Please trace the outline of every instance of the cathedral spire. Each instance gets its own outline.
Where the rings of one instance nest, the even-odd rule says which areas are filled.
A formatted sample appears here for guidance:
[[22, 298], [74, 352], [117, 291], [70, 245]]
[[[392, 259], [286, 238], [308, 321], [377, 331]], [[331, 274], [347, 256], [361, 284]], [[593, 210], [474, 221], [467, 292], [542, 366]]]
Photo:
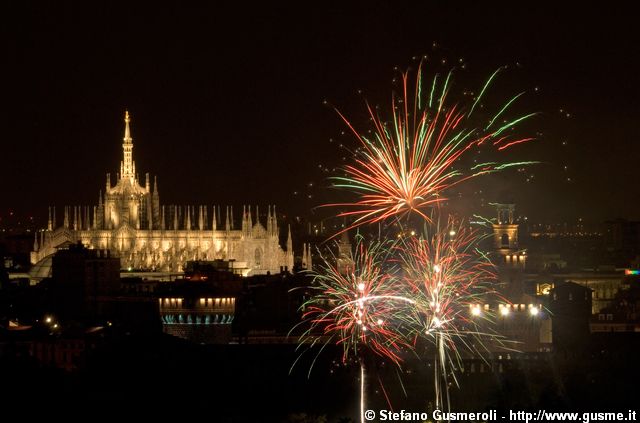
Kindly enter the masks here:
[[215, 231], [217, 230], [216, 212], [216, 207], [214, 204], [212, 212], [213, 216], [212, 225], [212, 230]]
[[208, 218], [208, 208], [207, 204], [202, 206], [203, 210], [203, 225], [202, 229], [205, 229], [207, 224]]
[[158, 187], [157, 176], [154, 176], [153, 188], [153, 192], [151, 198], [150, 204], [151, 214], [151, 219], [153, 222], [154, 227], [157, 227], [160, 216], [160, 207], [159, 192]]
[[141, 199], [141, 204], [144, 204], [144, 209], [146, 212], [146, 228], [149, 230], [157, 229], [159, 226], [158, 220], [153, 220], [153, 210], [151, 197], [147, 195], [144, 199]]
[[129, 179], [132, 183], [135, 179], [135, 165], [133, 161], [132, 153], [133, 145], [132, 139], [130, 133], [130, 118], [128, 110], [125, 113], [125, 131], [123, 141], [123, 159], [122, 172], [121, 179]]
[[173, 229], [176, 230], [178, 229], [178, 215], [177, 206], [175, 205], [173, 205], [173, 218], [174, 216], [173, 223]]
[[52, 213], [51, 206], [49, 206], [48, 213], [48, 222], [47, 229], [48, 231], [52, 231], [53, 227], [52, 218]]
[[271, 214], [271, 207], [269, 204], [268, 206], [267, 221], [267, 225], [266, 229], [267, 231], [267, 235], [270, 236], [272, 235]]
[[287, 247], [286, 256], [286, 260], [287, 266], [284, 268], [290, 270], [288, 271], [293, 271], [294, 263], [294, 257], [292, 244], [291, 229], [289, 224], [288, 229]]
[[272, 220], [273, 218], [272, 226], [273, 236], [279, 236], [279, 230], [277, 220], [276, 206], [274, 204], [273, 207], [273, 211]]
[[243, 205], [242, 219], [241, 224], [241, 228], [243, 236], [246, 236], [247, 232], [248, 232], [247, 227], [247, 218], [246, 205]]
[[302, 268], [306, 269], [307, 267], [307, 250], [306, 243], [303, 243], [303, 250], [302, 263]]

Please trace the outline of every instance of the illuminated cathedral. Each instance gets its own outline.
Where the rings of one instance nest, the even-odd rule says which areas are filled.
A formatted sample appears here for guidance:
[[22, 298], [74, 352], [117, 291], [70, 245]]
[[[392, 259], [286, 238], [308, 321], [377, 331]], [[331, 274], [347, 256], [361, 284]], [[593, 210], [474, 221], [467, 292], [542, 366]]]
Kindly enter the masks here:
[[251, 207], [243, 207], [240, 229], [234, 226], [233, 207], [225, 207], [223, 216], [221, 207], [161, 205], [156, 177], [152, 189], [149, 173], [146, 174], [144, 186], [140, 184], [133, 158], [133, 141], [130, 131], [130, 116], [126, 111], [123, 144], [123, 156], [114, 186], [107, 172], [104, 191], [99, 194], [98, 204], [92, 207], [80, 206], [65, 206], [63, 225], [57, 227], [55, 207], [49, 207], [48, 228], [37, 235], [30, 261], [35, 264], [47, 259], [60, 247], [79, 242], [90, 248], [110, 250], [112, 255], [120, 257], [122, 268], [154, 271], [181, 272], [186, 262], [192, 260], [224, 260], [233, 262], [233, 268], [245, 275], [274, 273], [293, 268], [293, 258], [291, 234], [289, 229], [286, 251], [279, 244], [280, 230], [274, 206], [269, 206], [264, 227], [260, 220], [259, 210], [257, 206], [253, 215]]

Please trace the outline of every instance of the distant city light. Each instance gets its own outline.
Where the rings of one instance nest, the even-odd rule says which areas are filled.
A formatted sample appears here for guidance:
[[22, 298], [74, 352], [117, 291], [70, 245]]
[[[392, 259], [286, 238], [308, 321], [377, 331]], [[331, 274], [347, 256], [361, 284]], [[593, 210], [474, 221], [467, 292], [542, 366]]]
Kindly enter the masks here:
[[479, 306], [474, 306], [471, 310], [471, 314], [474, 316], [479, 316], [481, 314], [481, 310]]
[[510, 311], [508, 307], [504, 306], [503, 306], [500, 311], [500, 312], [502, 316], [506, 316], [509, 315]]
[[532, 316], [534, 316], [538, 315], [539, 311], [539, 309], [538, 308], [534, 306], [535, 307], [531, 307], [529, 311]]

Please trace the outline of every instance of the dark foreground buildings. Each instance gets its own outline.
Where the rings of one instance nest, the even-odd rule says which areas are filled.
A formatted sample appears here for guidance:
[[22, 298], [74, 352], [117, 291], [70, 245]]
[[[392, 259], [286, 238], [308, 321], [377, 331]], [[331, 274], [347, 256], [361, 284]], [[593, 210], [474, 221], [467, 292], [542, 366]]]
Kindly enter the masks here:
[[[119, 264], [108, 252], [70, 243], [52, 258], [52, 273], [34, 286], [15, 284], [6, 272], [2, 274], [0, 356], [2, 396], [14, 404], [27, 404], [35, 398], [48, 406], [73, 397], [79, 408], [108, 402], [115, 411], [133, 409], [153, 414], [159, 407], [148, 407], [170, 396], [172, 404], [188, 404], [188, 411], [201, 415], [215, 407], [217, 421], [322, 421], [311, 417], [325, 415], [332, 421], [357, 416], [358, 363], [340, 363], [340, 345], [328, 345], [321, 355], [298, 347], [289, 332], [300, 319], [299, 309], [309, 294], [304, 273], [286, 272], [245, 278], [234, 272], [233, 263], [222, 261], [191, 262], [182, 277], [165, 279], [134, 272], [120, 273]], [[638, 283], [631, 267], [626, 270], [608, 266], [575, 267], [561, 252], [553, 251], [554, 239], [541, 248], [539, 238], [527, 249], [532, 237], [523, 233], [512, 205], [499, 205], [492, 238], [503, 297], [501, 301], [478, 302], [479, 313], [494, 312], [500, 317], [494, 329], [516, 342], [512, 350], [489, 349], [481, 357], [466, 356], [457, 372], [461, 388], [451, 387], [452, 401], [460, 411], [491, 408], [528, 410], [538, 408], [582, 411], [627, 408], [635, 401], [633, 393], [639, 373], [635, 361], [638, 349]], [[433, 396], [431, 360], [418, 360], [408, 356], [401, 369], [381, 358], [367, 355], [367, 397], [372, 409], [388, 408], [388, 403], [418, 410], [427, 409]], [[348, 267], [349, 240], [345, 236], [339, 243], [338, 266]], [[41, 395], [34, 394], [34, 386], [46, 386]], [[304, 262], [312, 261], [306, 247]]]

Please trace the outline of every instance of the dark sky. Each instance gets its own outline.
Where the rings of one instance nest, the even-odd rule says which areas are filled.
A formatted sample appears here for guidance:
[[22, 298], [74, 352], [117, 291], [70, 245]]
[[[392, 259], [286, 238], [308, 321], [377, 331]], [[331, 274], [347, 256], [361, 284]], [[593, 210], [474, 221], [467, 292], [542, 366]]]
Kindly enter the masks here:
[[325, 98], [350, 116], [361, 116], [364, 105], [356, 90], [363, 90], [367, 99], [387, 105], [395, 66], [404, 69], [415, 64], [411, 57], [422, 55], [467, 63], [466, 76], [479, 84], [497, 67], [510, 64], [513, 69], [495, 92], [506, 95], [527, 90], [524, 105], [540, 114], [533, 123], [541, 139], [518, 153], [546, 163], [527, 170], [527, 175], [507, 173], [481, 183], [486, 202], [508, 197], [518, 202], [520, 211], [535, 220], [584, 219], [596, 221], [616, 217], [639, 218], [640, 188], [638, 172], [640, 108], [638, 78], [640, 74], [636, 13], [630, 5], [568, 7], [549, 2], [512, 2], [508, 3], [427, 1], [307, 2], [209, 2], [200, 6], [158, 2], [138, 5], [133, 2], [7, 2], [0, 6], [3, 50], [2, 134], [0, 215], [10, 210], [43, 219], [49, 204], [95, 204], [106, 173], [119, 171], [124, 109], [131, 111], [137, 170], [158, 175], [163, 204], [276, 204], [291, 213], [301, 213], [331, 196], [319, 167], [338, 165], [343, 154], [335, 145], [354, 143], [333, 110], [323, 105]]

